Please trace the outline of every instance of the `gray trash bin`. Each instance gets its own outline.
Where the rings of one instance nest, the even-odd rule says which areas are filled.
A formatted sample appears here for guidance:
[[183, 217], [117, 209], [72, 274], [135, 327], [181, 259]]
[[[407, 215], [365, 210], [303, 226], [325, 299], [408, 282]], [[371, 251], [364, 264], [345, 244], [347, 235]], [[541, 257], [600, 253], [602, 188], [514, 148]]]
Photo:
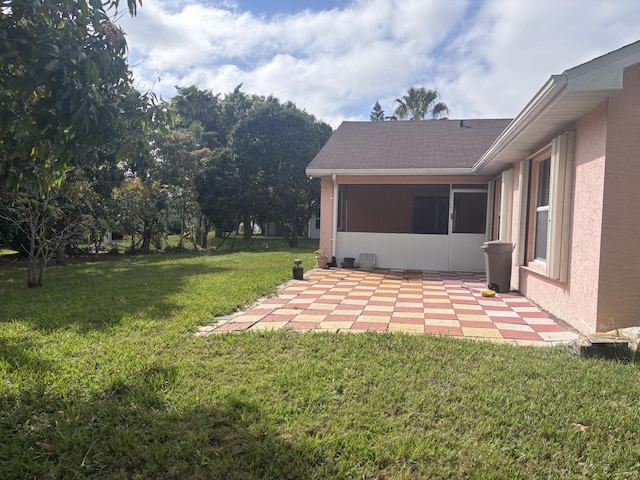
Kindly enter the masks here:
[[488, 288], [499, 293], [505, 293], [510, 291], [510, 285], [512, 262], [512, 254], [514, 246], [511, 242], [499, 241], [484, 242], [481, 248], [484, 250], [485, 258], [485, 266]]

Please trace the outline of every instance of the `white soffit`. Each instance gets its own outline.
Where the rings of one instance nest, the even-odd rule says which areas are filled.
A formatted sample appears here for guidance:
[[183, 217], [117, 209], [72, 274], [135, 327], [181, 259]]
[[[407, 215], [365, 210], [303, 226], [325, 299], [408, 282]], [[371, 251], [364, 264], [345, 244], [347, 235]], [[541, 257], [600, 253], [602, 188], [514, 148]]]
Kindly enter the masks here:
[[553, 137], [573, 127], [575, 121], [590, 111], [616, 91], [622, 88], [624, 70], [640, 64], [640, 40], [620, 49], [568, 70], [562, 74], [552, 76], [477, 162], [473, 168], [475, 173], [483, 175], [496, 174], [515, 162], [525, 159], [548, 144]]

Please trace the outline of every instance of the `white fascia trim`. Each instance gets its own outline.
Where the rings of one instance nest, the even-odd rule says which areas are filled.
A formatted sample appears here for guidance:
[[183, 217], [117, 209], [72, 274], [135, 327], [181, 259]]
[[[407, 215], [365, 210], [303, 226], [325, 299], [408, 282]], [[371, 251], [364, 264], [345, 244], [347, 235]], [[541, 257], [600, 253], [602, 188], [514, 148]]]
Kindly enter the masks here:
[[491, 146], [474, 165], [472, 169], [477, 175], [479, 170], [489, 163], [527, 128], [534, 122], [565, 93], [566, 89], [567, 79], [566, 74], [560, 75], [553, 75], [544, 85], [520, 113], [505, 129], [498, 137]]
[[331, 176], [334, 174], [341, 176], [478, 176], [471, 168], [430, 168], [426, 169], [306, 169], [307, 176], [312, 177], [320, 177]]

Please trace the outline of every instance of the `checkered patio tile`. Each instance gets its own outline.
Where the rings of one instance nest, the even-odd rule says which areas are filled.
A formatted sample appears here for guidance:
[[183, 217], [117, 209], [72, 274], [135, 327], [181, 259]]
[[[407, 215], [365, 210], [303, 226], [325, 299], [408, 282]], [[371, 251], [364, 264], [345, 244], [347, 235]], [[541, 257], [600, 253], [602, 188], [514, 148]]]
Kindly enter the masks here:
[[578, 337], [578, 333], [558, 323], [524, 297], [516, 293], [499, 294], [495, 297], [482, 297], [481, 291], [487, 287], [484, 274], [462, 272], [404, 271], [378, 269], [371, 272], [345, 269], [313, 269], [300, 281], [290, 281], [280, 289], [278, 297], [263, 299], [251, 308], [230, 316], [217, 318], [215, 323], [201, 328], [200, 334], [248, 330], [252, 331], [286, 328], [302, 331], [383, 331], [448, 335], [527, 345], [547, 345], [572, 341]]

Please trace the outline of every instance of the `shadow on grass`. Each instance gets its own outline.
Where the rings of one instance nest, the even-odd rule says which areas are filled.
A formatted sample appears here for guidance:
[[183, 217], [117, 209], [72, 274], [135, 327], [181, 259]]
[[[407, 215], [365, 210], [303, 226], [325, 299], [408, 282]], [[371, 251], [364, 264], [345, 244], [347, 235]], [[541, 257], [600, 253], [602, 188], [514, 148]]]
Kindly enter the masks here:
[[307, 478], [321, 460], [314, 458], [313, 452], [298, 448], [263, 423], [264, 413], [255, 401], [232, 397], [211, 405], [203, 401], [193, 411], [177, 412], [172, 407], [171, 394], [177, 375], [173, 368], [153, 367], [139, 372], [134, 378], [116, 378], [101, 391], [85, 400], [66, 400], [48, 391], [45, 385], [34, 381], [28, 389], [22, 387], [20, 394], [0, 399], [3, 413], [0, 417], [0, 430], [4, 433], [0, 447], [0, 470], [8, 478], [186, 478], [196, 479], [223, 478], [228, 479]]
[[186, 306], [180, 296], [201, 277], [208, 281], [215, 276], [235, 271], [233, 267], [215, 265], [210, 262], [198, 261], [191, 256], [154, 255], [146, 257], [118, 258], [76, 263], [62, 267], [47, 268], [44, 287], [36, 289], [26, 289], [23, 270], [20, 266], [0, 272], [0, 296], [3, 300], [0, 306], [0, 322], [26, 322], [33, 328], [50, 331], [71, 326], [80, 333], [105, 329], [118, 324], [125, 319], [151, 319], [160, 321], [170, 318]]

